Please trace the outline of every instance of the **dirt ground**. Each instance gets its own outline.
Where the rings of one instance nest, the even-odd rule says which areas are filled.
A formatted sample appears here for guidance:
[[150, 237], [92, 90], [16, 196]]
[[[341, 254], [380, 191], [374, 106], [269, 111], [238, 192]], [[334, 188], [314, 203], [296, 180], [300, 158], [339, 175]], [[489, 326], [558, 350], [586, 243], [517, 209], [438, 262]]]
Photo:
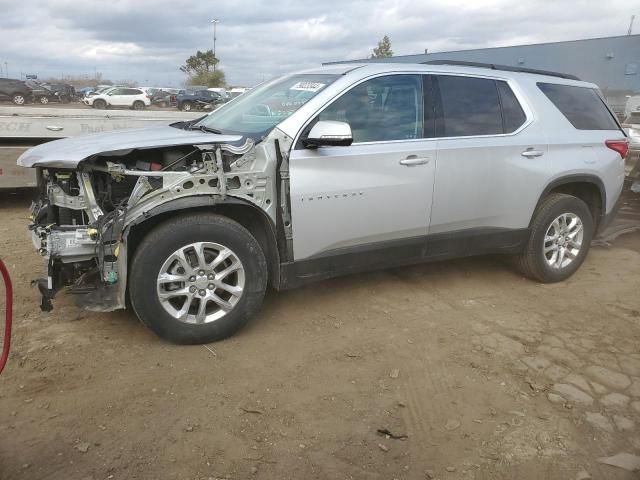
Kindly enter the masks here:
[[60, 296], [52, 313], [40, 313], [36, 291], [28, 286], [31, 279], [44, 274], [43, 261], [34, 253], [26, 231], [28, 197], [7, 195], [0, 197], [0, 255], [8, 264], [16, 287], [15, 328], [12, 356], [0, 380], [0, 479], [433, 479], [631, 479], [638, 474], [596, 462], [598, 458], [621, 453], [640, 455], [640, 232], [629, 233], [592, 250], [580, 271], [567, 282], [545, 286], [519, 277], [501, 259], [490, 257], [457, 260], [335, 279], [288, 292], [269, 292], [259, 316], [234, 338], [207, 346], [176, 346], [157, 339], [128, 312], [101, 314], [79, 311], [70, 297]]

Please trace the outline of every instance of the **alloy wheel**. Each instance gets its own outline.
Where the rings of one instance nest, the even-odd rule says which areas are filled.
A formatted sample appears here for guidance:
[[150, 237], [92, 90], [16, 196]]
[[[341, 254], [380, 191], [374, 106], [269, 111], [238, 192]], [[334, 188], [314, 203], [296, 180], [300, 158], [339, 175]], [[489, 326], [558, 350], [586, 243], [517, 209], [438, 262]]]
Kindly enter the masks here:
[[196, 242], [177, 249], [164, 262], [157, 277], [157, 294], [162, 307], [175, 319], [188, 324], [200, 324], [213, 322], [223, 317], [233, 309], [242, 296], [245, 284], [245, 270], [239, 258], [231, 249], [213, 242]]
[[556, 218], [550, 225], [546, 231], [544, 239], [543, 252], [546, 262], [551, 268], [560, 269], [567, 267], [576, 259], [579, 254], [583, 244], [584, 228], [582, 220], [575, 213], [563, 213]]

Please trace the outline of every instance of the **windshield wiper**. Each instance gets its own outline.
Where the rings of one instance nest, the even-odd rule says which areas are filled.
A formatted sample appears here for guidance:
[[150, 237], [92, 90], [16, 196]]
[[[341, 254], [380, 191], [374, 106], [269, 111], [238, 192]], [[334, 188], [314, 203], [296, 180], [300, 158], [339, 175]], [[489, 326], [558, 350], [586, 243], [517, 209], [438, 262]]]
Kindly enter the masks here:
[[192, 130], [196, 130], [194, 129], [200, 130], [203, 132], [218, 134], [222, 134], [222, 132], [218, 130], [208, 127], [204, 125], [191, 125], [189, 129]]

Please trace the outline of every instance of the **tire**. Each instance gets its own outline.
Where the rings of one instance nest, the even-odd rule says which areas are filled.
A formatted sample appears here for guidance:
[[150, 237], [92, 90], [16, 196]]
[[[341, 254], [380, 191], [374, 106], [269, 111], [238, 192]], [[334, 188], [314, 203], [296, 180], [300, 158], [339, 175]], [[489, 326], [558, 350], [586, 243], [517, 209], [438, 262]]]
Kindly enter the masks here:
[[145, 105], [144, 102], [138, 100], [133, 103], [132, 108], [135, 110], [143, 110], [145, 109]]
[[180, 110], [185, 111], [191, 111], [193, 108], [193, 106], [191, 102], [183, 102], [179, 107]]
[[[536, 210], [532, 220], [530, 237], [523, 253], [516, 257], [516, 266], [521, 273], [529, 278], [544, 283], [553, 283], [563, 281], [575, 273], [583, 262], [589, 250], [594, 228], [594, 220], [587, 204], [578, 198], [570, 195], [556, 193], [550, 195], [543, 200]], [[570, 228], [575, 220], [575, 226]]]
[[45, 96], [41, 96], [40, 98], [39, 96], [39, 103], [45, 105], [49, 103], [49, 98]]
[[[267, 284], [267, 264], [263, 251], [256, 239], [240, 224], [224, 216], [208, 213], [195, 213], [175, 217], [154, 228], [139, 245], [134, 256], [129, 277], [129, 295], [133, 309], [141, 321], [161, 338], [180, 344], [202, 344], [227, 338], [244, 326], [261, 304]], [[197, 248], [204, 247], [202, 257], [209, 263], [203, 277], [200, 273], [193, 243]], [[160, 273], [181, 279], [175, 282], [159, 282]], [[219, 265], [213, 266], [217, 260], [222, 249], [231, 253]], [[230, 283], [223, 286], [228, 289], [240, 289], [240, 294], [235, 296], [219, 286], [223, 280]], [[209, 275], [217, 275], [233, 270], [220, 280]], [[219, 302], [222, 298], [228, 309], [225, 314]], [[181, 252], [186, 260], [178, 260], [177, 253]], [[199, 319], [200, 309], [203, 302], [205, 311]], [[165, 300], [160, 299], [161, 292], [166, 296]]]
[[101, 99], [98, 99], [93, 102], [93, 107], [99, 109], [105, 109], [107, 108], [107, 104], [105, 100]]
[[26, 101], [26, 96], [20, 93], [17, 93], [12, 95], [12, 102], [16, 105], [22, 106], [25, 105]]

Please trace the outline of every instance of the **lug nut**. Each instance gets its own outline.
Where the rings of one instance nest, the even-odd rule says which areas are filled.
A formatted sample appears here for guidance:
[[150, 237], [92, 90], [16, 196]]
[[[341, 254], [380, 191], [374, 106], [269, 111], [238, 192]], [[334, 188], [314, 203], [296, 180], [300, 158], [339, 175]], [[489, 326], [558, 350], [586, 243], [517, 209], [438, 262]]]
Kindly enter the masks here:
[[214, 284], [209, 284], [208, 287], [209, 290], [214, 290], [215, 287]]
[[200, 290], [199, 292], [200, 296], [204, 296], [206, 295], [206, 291], [204, 290]]
[[210, 274], [206, 277], [210, 280], [214, 280], [215, 276], [212, 274]]
[[205, 274], [204, 270], [201, 270], [197, 273], [201, 276], [204, 276]]
[[189, 276], [189, 281], [193, 282], [197, 279], [196, 278], [195, 276], [191, 276], [190, 278]]
[[190, 292], [193, 293], [198, 289], [194, 286], [191, 286], [189, 289]]

